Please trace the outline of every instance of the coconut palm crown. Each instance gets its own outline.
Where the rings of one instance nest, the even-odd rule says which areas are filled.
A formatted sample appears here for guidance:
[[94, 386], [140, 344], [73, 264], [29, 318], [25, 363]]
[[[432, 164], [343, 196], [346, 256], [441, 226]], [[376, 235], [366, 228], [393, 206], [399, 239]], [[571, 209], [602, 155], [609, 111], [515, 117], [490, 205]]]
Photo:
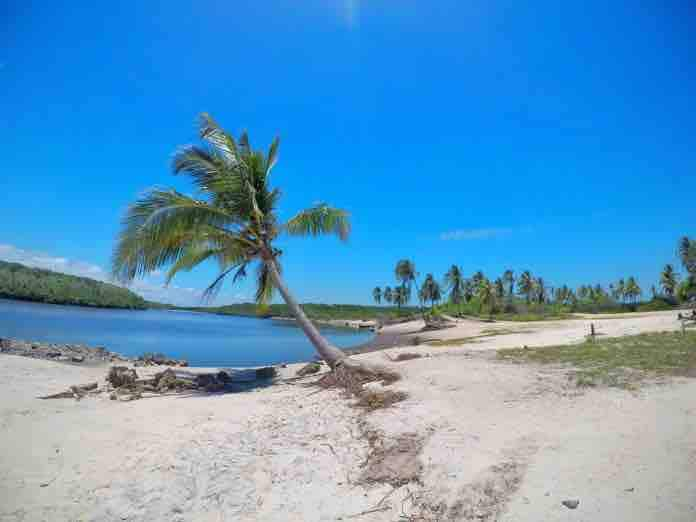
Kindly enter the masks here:
[[294, 312], [312, 342], [317, 346], [305, 326], [313, 328], [284, 285], [280, 275], [280, 250], [273, 245], [279, 236], [313, 236], [332, 234], [346, 241], [350, 231], [349, 214], [345, 211], [320, 203], [299, 212], [285, 222], [280, 221], [277, 212], [281, 191], [270, 186], [270, 175], [277, 162], [279, 139], [274, 139], [267, 151], [253, 150], [245, 131], [238, 140], [223, 130], [207, 113], [200, 116], [200, 137], [203, 144], [183, 147], [174, 156], [172, 166], [174, 174], [188, 174], [198, 190], [199, 198], [195, 198], [173, 190], [150, 189], [129, 207], [122, 222], [122, 229], [113, 253], [112, 272], [116, 279], [126, 282], [163, 267], [169, 267], [166, 279], [169, 283], [178, 272], [190, 270], [206, 261], [215, 260], [219, 267], [219, 275], [205, 291], [204, 296], [211, 299], [218, 292], [224, 280], [231, 276], [233, 283], [246, 276], [252, 268], [256, 269], [256, 303], [268, 304], [277, 288]]

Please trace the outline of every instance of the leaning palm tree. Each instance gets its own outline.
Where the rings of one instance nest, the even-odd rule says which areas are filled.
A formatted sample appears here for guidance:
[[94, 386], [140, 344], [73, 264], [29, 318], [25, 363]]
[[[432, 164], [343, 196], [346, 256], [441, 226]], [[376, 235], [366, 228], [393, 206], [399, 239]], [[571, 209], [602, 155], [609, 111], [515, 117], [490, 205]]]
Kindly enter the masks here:
[[669, 298], [673, 298], [675, 294], [678, 284], [678, 277], [671, 264], [666, 264], [661, 274], [660, 279], [660, 284], [662, 288], [665, 293]]
[[113, 254], [112, 271], [116, 279], [126, 282], [164, 267], [170, 267], [166, 279], [168, 283], [178, 272], [190, 270], [207, 260], [217, 261], [221, 272], [203, 294], [210, 299], [219, 291], [224, 280], [231, 276], [233, 283], [244, 277], [256, 266], [256, 301], [260, 306], [269, 303], [277, 289], [319, 355], [333, 370], [342, 365], [347, 369], [355, 367], [357, 363], [349, 363], [344, 352], [329, 344], [305, 314], [282, 280], [280, 261], [282, 252], [273, 245], [279, 236], [314, 236], [332, 234], [343, 240], [348, 239], [350, 228], [349, 216], [346, 211], [320, 203], [299, 212], [285, 222], [280, 221], [277, 210], [281, 192], [270, 186], [270, 174], [277, 161], [279, 139], [275, 138], [266, 153], [251, 148], [247, 134], [243, 132], [238, 140], [223, 130], [208, 114], [202, 114], [200, 120], [201, 146], [187, 146], [177, 152], [173, 160], [173, 173], [190, 175], [202, 198], [197, 200], [174, 190], [151, 189], [129, 207], [123, 220], [123, 226]]
[[465, 298], [466, 290], [466, 281], [460, 268], [456, 265], [452, 265], [445, 275], [444, 280], [446, 288], [449, 292], [449, 298], [450, 302], [459, 308], [459, 312], [461, 315], [461, 305]]
[[372, 294], [374, 302], [379, 305], [381, 303], [382, 295], [381, 288], [379, 287], [374, 287]]

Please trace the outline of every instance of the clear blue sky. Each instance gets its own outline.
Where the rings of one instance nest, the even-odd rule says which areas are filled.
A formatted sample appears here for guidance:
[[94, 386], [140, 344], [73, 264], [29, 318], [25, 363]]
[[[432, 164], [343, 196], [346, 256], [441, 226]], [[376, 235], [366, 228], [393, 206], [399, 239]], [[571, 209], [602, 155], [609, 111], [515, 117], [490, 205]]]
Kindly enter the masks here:
[[[190, 186], [170, 174], [168, 161], [177, 146], [195, 141], [195, 115], [206, 110], [231, 131], [249, 130], [254, 145], [266, 147], [276, 133], [282, 138], [280, 161], [273, 178], [285, 193], [281, 206], [286, 215], [321, 199], [351, 211], [355, 230], [347, 247], [332, 239], [286, 241], [285, 274], [300, 299], [327, 302], [369, 302], [372, 287], [393, 283], [393, 266], [400, 257], [413, 258], [420, 272], [441, 275], [453, 263], [494, 276], [508, 268], [532, 270], [554, 284], [604, 283], [633, 274], [647, 291], [665, 262], [674, 262], [677, 237], [696, 234], [696, 39], [696, 9], [692, 2], [359, 1], [355, 0], [236, 2], [171, 2], [5, 2], [0, 9], [0, 194], [0, 240], [5, 252], [61, 258], [72, 264], [107, 268], [120, 217], [127, 204], [143, 189], [159, 184], [190, 192]], [[201, 288], [216, 274], [213, 266], [176, 279], [177, 286]], [[224, 290], [221, 301], [249, 296], [249, 286]]]

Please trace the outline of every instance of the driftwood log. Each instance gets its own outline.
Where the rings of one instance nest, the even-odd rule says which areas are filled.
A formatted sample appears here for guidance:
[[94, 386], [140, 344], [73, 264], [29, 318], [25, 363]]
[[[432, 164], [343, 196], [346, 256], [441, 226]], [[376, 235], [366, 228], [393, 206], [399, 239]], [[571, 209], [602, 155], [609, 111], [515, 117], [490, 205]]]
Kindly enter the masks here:
[[70, 398], [74, 398], [79, 400], [85, 396], [88, 392], [92, 391], [96, 391], [98, 388], [98, 382], [94, 382], [83, 385], [77, 386], [72, 386], [66, 391], [51, 395], [39, 397], [39, 399], [49, 399]]
[[[151, 378], [139, 378], [135, 370], [124, 366], [115, 366], [110, 368], [106, 381], [110, 384], [111, 398], [115, 400], [127, 401], [141, 398], [143, 392], [149, 392], [153, 394], [159, 394], [171, 391], [202, 390], [208, 392], [217, 392], [225, 390], [227, 385], [237, 383], [252, 383], [258, 380], [270, 379], [277, 376], [277, 369], [273, 367], [267, 367], [252, 369], [225, 369], [215, 373], [198, 373], [176, 368], [169, 368], [156, 374]], [[95, 394], [108, 389], [99, 389], [97, 381], [83, 385], [72, 386], [67, 390], [55, 394], [39, 397], [41, 399], [57, 399], [72, 398], [79, 400], [91, 393]]]

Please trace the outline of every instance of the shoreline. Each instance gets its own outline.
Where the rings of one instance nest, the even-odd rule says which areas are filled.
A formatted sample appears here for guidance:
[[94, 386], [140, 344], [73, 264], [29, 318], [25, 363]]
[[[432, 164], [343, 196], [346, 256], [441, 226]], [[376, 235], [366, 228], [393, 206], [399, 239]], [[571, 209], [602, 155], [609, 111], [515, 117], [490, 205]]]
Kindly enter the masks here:
[[[377, 324], [377, 320], [362, 320], [340, 319], [309, 319], [317, 325], [343, 329], [376, 331]], [[265, 319], [290, 323], [297, 323], [297, 321], [294, 317], [278, 316], [270, 316]]]
[[189, 362], [183, 360], [171, 359], [160, 353], [156, 354], [143, 354], [137, 357], [128, 357], [116, 352], [112, 352], [101, 346], [89, 346], [77, 343], [60, 343], [33, 341], [0, 337], [0, 354], [12, 355], [73, 365], [103, 368], [113, 363], [128, 364], [134, 367], [153, 366], [187, 367]]

